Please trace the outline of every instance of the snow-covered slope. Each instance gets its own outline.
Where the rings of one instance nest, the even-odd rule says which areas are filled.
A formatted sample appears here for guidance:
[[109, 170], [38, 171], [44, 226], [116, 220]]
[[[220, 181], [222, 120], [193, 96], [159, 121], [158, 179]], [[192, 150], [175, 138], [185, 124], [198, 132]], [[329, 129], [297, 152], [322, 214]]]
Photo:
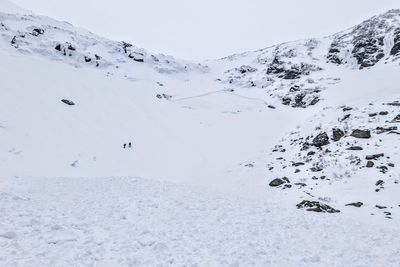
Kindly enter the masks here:
[[[183, 182], [219, 190], [238, 192], [248, 195], [263, 194], [270, 179], [282, 171], [276, 167], [281, 161], [263, 151], [274, 150], [280, 139], [289, 140], [293, 132], [298, 132], [298, 138], [313, 138], [312, 132], [329, 132], [334, 128], [339, 128], [348, 136], [355, 126], [364, 123], [360, 116], [353, 116], [342, 125], [333, 122], [336, 113], [343, 105], [356, 106], [361, 110], [369, 108], [368, 103], [377, 101], [377, 91], [383, 102], [397, 101], [398, 67], [397, 45], [400, 11], [393, 10], [368, 20], [346, 31], [321, 39], [312, 39], [282, 44], [272, 47], [199, 64], [175, 59], [169, 56], [153, 54], [125, 43], [108, 40], [64, 22], [59, 22], [46, 17], [30, 14], [0, 13], [1, 30], [2, 116], [1, 121], [3, 141], [0, 157], [4, 169], [2, 175], [45, 176], [78, 176], [132, 175]], [[300, 156], [294, 143], [284, 151], [286, 161], [295, 161], [310, 160], [310, 165], [318, 163]], [[306, 178], [295, 168], [296, 174], [285, 174], [296, 180], [309, 180], [315, 175], [307, 172]], [[339, 167], [331, 158], [336, 153], [329, 156], [320, 155], [332, 169]], [[331, 118], [323, 127], [321, 118], [313, 118], [314, 114]], [[256, 168], [249, 168], [254, 157], [262, 161]], [[123, 150], [123, 143], [133, 142], [135, 149]], [[370, 127], [389, 127], [386, 123], [377, 123]], [[392, 107], [388, 116], [396, 116], [396, 107]], [[340, 167], [343, 173], [349, 176], [349, 168]], [[340, 51], [336, 53], [337, 60], [333, 60], [333, 47]], [[350, 157], [350, 152], [343, 151], [343, 158]], [[284, 173], [291, 170], [283, 163]], [[398, 139], [388, 139], [388, 146]], [[371, 43], [376, 44], [377, 48], [371, 49]], [[359, 174], [357, 169], [351, 176]], [[396, 166], [392, 172], [398, 173]]]
[[190, 64], [184, 61], [178, 61], [172, 57], [159, 54], [153, 54], [141, 48], [136, 47], [129, 43], [112, 41], [93, 34], [86, 30], [77, 28], [66, 22], [60, 22], [46, 17], [33, 15], [1, 13], [0, 16], [1, 25], [0, 30], [3, 48], [11, 46], [21, 54], [39, 56], [53, 60], [61, 61], [72, 65], [76, 67], [95, 67], [111, 75], [116, 72], [124, 75], [128, 78], [133, 79], [138, 76], [137, 71], [149, 68], [161, 73], [180, 73], [192, 71], [206, 71], [206, 69], [200, 65]]
[[[0, 265], [13, 266], [55, 266], [165, 265], [238, 266], [321, 266], [374, 265], [399, 266], [397, 243], [400, 177], [399, 154], [400, 74], [398, 47], [400, 11], [394, 10], [370, 19], [346, 31], [323, 38], [297, 41], [201, 63], [185, 61], [147, 51], [124, 42], [112, 41], [66, 23], [27, 13], [3, 0], [0, 5], [0, 147], [0, 196], [2, 200], [0, 228]], [[324, 212], [342, 211], [338, 214], [316, 214], [295, 209], [300, 208]], [[374, 244], [380, 248], [371, 254], [369, 248]], [[333, 239], [326, 229], [330, 229], [338, 235]], [[127, 233], [139, 221], [134, 232]], [[243, 240], [251, 242], [243, 248]], [[247, 229], [258, 229], [251, 234]], [[302, 247], [304, 239], [309, 246]]]
[[305, 266], [397, 266], [400, 260], [398, 240], [400, 236], [398, 224], [394, 222], [383, 225], [377, 220], [366, 218], [361, 215], [352, 214], [321, 216], [317, 214], [305, 214], [301, 211], [294, 211], [284, 203], [279, 203], [272, 199], [265, 201], [241, 199], [191, 190], [185, 187], [137, 178], [8, 178], [2, 181], [0, 224], [0, 266], [20, 267], [37, 266]]
[[[224, 66], [221, 70], [217, 80], [232, 88], [260, 88], [270, 96], [280, 99], [283, 104], [295, 107], [305, 107], [316, 104], [321, 100], [320, 92], [339, 82], [342, 77], [336, 73], [344, 68], [349, 69], [361, 69], [383, 64], [391, 64], [399, 65], [400, 47], [400, 10], [391, 10], [385, 13], [365, 21], [349, 30], [320, 39], [310, 39], [293, 42], [285, 43], [257, 51], [234, 55], [222, 59], [213, 64]], [[226, 66], [234, 66], [228, 70]]]

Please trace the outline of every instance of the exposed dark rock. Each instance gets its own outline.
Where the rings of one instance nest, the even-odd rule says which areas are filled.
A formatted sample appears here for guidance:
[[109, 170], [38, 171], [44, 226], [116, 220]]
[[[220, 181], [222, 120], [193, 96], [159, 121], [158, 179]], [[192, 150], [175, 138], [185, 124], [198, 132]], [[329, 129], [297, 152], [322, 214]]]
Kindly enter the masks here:
[[282, 99], [282, 103], [283, 105], [287, 105], [287, 106], [291, 104], [292, 99], [289, 97], [285, 97], [283, 98]]
[[333, 128], [332, 131], [332, 136], [333, 134], [332, 140], [336, 142], [340, 140], [343, 136], [344, 137], [345, 134], [344, 133], [341, 129], [337, 128]]
[[55, 48], [57, 50], [61, 52], [62, 51], [62, 47], [61, 44], [57, 44]]
[[312, 101], [311, 100], [310, 105], [312, 105], [312, 106], [317, 104], [320, 100], [319, 97], [314, 97]]
[[137, 62], [143, 63], [144, 61], [144, 59], [140, 58], [135, 58], [134, 56], [133, 60]]
[[353, 146], [346, 149], [347, 150], [355, 151], [359, 151], [363, 150], [363, 148], [359, 146]]
[[382, 157], [384, 157], [384, 154], [382, 153], [379, 154], [369, 155], [366, 156], [366, 160], [376, 160]]
[[277, 187], [285, 183], [286, 182], [281, 179], [277, 178], [273, 180], [269, 183], [269, 186], [273, 187]]
[[238, 72], [242, 74], [248, 73], [252, 73], [257, 71], [257, 69], [247, 65], [244, 65], [237, 69]]
[[367, 35], [363, 36], [355, 36], [353, 43], [354, 44], [354, 48], [352, 52], [353, 56], [356, 58], [357, 62], [360, 66], [360, 69], [371, 67], [381, 60], [384, 56], [383, 49], [383, 39], [377, 39], [370, 36]]
[[278, 187], [286, 183], [290, 183], [289, 179], [285, 177], [281, 179], [279, 178], [277, 178], [273, 180], [269, 183], [269, 186], [274, 187]]
[[392, 131], [395, 131], [399, 128], [395, 126], [393, 127], [385, 127], [387, 128], [382, 127], [378, 127], [376, 128], [377, 132], [377, 134], [380, 134]]
[[38, 28], [34, 28], [32, 32], [33, 37], [34, 36], [38, 36], [44, 34], [45, 30], [44, 32], [44, 29]]
[[76, 104], [72, 101], [67, 99], [62, 99], [61, 101], [66, 104], [71, 106]]
[[279, 74], [284, 72], [285, 70], [285, 68], [283, 66], [283, 62], [280, 61], [276, 55], [274, 59], [272, 62], [268, 67], [266, 73], [269, 74]]
[[87, 63], [92, 61], [92, 59], [90, 57], [86, 56], [84, 58], [85, 62], [87, 62]]
[[267, 70], [267, 74], [277, 74], [279, 78], [290, 80], [298, 79], [302, 76], [306, 76], [310, 74], [312, 72], [322, 70], [320, 67], [313, 65], [305, 63], [290, 65], [290, 68], [280, 61], [277, 56], [276, 56], [273, 61], [268, 67]]
[[291, 165], [295, 167], [301, 166], [306, 164], [302, 162], [296, 162]]
[[305, 209], [308, 211], [324, 213], [337, 213], [341, 211], [339, 210], [337, 210], [326, 204], [321, 203], [317, 201], [315, 201], [303, 200], [302, 202], [296, 205], [298, 209]]
[[380, 170], [380, 173], [381, 171], [384, 175], [388, 170], [388, 167], [386, 166], [379, 166], [376, 168]]
[[122, 41], [122, 46], [126, 55], [127, 51], [128, 53], [127, 48], [134, 46], [132, 44]]
[[375, 185], [378, 186], [382, 186], [384, 183], [384, 181], [382, 180], [378, 180]]
[[309, 169], [311, 170], [309, 171], [314, 172], [319, 172], [323, 170], [322, 166], [318, 165], [315, 165]]
[[354, 202], [356, 203], [351, 203], [344, 205], [347, 206], [351, 206], [358, 207], [359, 208], [363, 206], [363, 203], [361, 202]]
[[301, 72], [295, 69], [289, 69], [291, 70], [286, 70], [283, 75], [280, 76], [280, 78], [287, 79], [299, 79], [301, 76]]
[[396, 116], [391, 122], [394, 123], [400, 123], [400, 114]]
[[67, 49], [72, 51], [76, 51], [76, 48], [70, 44], [69, 44], [67, 48]]
[[305, 106], [305, 102], [304, 104], [303, 100], [305, 98], [306, 94], [304, 93], [300, 93], [295, 96], [294, 101], [293, 107], [301, 107]]
[[390, 52], [391, 55], [395, 56], [400, 54], [400, 28], [398, 28], [398, 30], [397, 28], [395, 32], [394, 36], [395, 34], [394, 40], [394, 44]]
[[346, 114], [341, 120], [342, 122], [348, 119], [349, 117], [350, 119], [351, 114]]
[[313, 139], [312, 144], [313, 146], [321, 148], [321, 147], [329, 144], [329, 137], [327, 133], [325, 132], [319, 134]]
[[387, 207], [386, 206], [376, 205], [376, 208], [381, 209], [387, 209]]
[[378, 115], [384, 116], [389, 114], [389, 112], [387, 111], [382, 111], [378, 113], [380, 114]]
[[371, 134], [370, 130], [364, 130], [356, 129], [355, 131], [354, 129], [351, 135], [351, 136], [356, 138], [367, 139], [371, 138]]
[[15, 36], [14, 36], [11, 41], [11, 45], [15, 45], [17, 41], [17, 37]]
[[367, 168], [371, 168], [375, 166], [373, 165], [375, 165], [373, 161], [368, 161], [366, 165]]
[[343, 63], [343, 60], [339, 57], [340, 51], [339, 44], [335, 42], [332, 43], [327, 55], [328, 62], [330, 62], [339, 65]]
[[157, 94], [156, 97], [160, 99], [164, 99], [169, 100], [173, 97], [171, 95], [163, 94]]
[[398, 101], [393, 101], [395, 102], [386, 103], [386, 105], [393, 106], [395, 106], [400, 107], [400, 102]]

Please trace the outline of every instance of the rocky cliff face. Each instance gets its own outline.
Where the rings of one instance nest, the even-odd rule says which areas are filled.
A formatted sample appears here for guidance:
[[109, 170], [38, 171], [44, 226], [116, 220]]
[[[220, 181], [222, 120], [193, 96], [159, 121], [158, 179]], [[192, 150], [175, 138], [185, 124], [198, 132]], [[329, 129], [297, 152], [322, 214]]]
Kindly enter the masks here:
[[400, 10], [393, 10], [365, 21], [348, 31], [334, 35], [333, 40], [329, 49], [327, 56], [329, 62], [339, 65], [351, 64], [361, 69], [365, 68], [372, 67], [381, 61], [388, 62], [397, 60], [400, 53]]

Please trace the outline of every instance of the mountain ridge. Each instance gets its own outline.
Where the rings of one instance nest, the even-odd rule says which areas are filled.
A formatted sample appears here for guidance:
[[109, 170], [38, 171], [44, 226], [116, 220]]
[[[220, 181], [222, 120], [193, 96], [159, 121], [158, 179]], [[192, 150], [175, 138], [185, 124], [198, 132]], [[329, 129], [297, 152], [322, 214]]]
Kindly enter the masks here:
[[169, 56], [153, 53], [122, 41], [112, 41], [66, 23], [35, 15], [7, 14], [0, 12], [0, 201], [2, 205], [0, 215], [0, 266], [86, 266], [90, 265], [119, 266], [150, 266], [154, 265], [257, 266], [325, 266], [372, 265], [398, 266], [399, 259], [400, 171], [400, 90], [399, 60], [391, 52], [396, 46], [398, 21], [380, 26], [378, 17], [337, 35], [337, 46], [331, 47], [335, 37], [295, 41], [248, 53], [242, 56], [202, 62], [183, 61]]

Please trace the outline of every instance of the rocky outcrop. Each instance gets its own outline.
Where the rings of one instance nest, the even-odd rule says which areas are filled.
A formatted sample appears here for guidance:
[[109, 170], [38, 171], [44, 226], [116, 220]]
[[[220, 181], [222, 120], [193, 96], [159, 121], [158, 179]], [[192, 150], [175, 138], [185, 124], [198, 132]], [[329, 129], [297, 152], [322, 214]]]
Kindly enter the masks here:
[[344, 137], [345, 134], [341, 129], [337, 128], [333, 128], [332, 131], [332, 140], [335, 142], [341, 141], [339, 140], [343, 137]]
[[394, 34], [394, 44], [390, 52], [390, 53], [392, 56], [396, 56], [400, 55], [400, 28], [397, 28]]
[[[355, 60], [360, 69], [372, 67], [385, 58], [396, 56], [400, 55], [400, 10], [390, 10], [390, 11], [367, 20], [346, 32], [335, 34], [327, 55], [327, 61], [339, 65], [350, 63]], [[393, 46], [389, 52], [387, 50], [385, 41], [390, 39], [393, 39]]]
[[72, 101], [67, 99], [65, 99], [60, 100], [65, 104], [71, 106], [75, 105], [76, 104]]
[[361, 202], [354, 202], [356, 203], [351, 203], [344, 205], [347, 206], [351, 206], [359, 208], [363, 206], [364, 204]]
[[312, 144], [313, 146], [321, 148], [321, 147], [329, 144], [329, 137], [327, 133], [325, 132], [320, 134], [319, 134], [313, 139]]
[[296, 205], [298, 209], [304, 209], [307, 211], [317, 212], [322, 213], [338, 213], [341, 211], [336, 209], [335, 209], [330, 206], [326, 204], [321, 203], [317, 201], [303, 200], [302, 202]]
[[352, 137], [363, 139], [367, 139], [371, 138], [371, 134], [370, 130], [365, 130], [355, 129], [357, 130], [353, 130], [353, 132], [351, 134]]

